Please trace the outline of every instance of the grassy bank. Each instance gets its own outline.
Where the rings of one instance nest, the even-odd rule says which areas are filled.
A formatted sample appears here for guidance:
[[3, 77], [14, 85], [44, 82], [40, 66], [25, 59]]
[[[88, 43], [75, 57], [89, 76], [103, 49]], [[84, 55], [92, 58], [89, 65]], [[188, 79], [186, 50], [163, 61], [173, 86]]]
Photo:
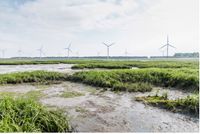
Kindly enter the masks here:
[[162, 61], [160, 60], [156, 61], [152, 60], [138, 61], [126, 61], [120, 60], [116, 61], [108, 60], [0, 60], [0, 65], [18, 65], [45, 64], [79, 64], [73, 66], [74, 69], [93, 68], [98, 68], [117, 69], [127, 69], [132, 67], [147, 68], [198, 68], [199, 62], [198, 64], [198, 61], [187, 60], [189, 61], [172, 60]]
[[45, 64], [81, 64], [88, 63], [92, 63], [101, 62], [97, 60], [0, 60], [0, 65], [30, 65]]
[[131, 65], [127, 65], [123, 63], [119, 62], [120, 63], [114, 63], [110, 62], [112, 63], [91, 63], [83, 64], [79, 64], [72, 66], [72, 69], [87, 69], [85, 68], [90, 69], [100, 68], [111, 69], [128, 69], [132, 68]]
[[71, 131], [68, 122], [68, 120], [65, 115], [58, 111], [50, 111], [41, 105], [31, 100], [23, 99], [12, 99], [7, 97], [3, 97], [5, 98], [0, 99], [0, 132], [67, 132]]
[[169, 100], [167, 97], [167, 95], [160, 96], [154, 95], [156, 96], [139, 97], [136, 98], [137, 101], [141, 101], [147, 104], [148, 104], [159, 107], [167, 109], [175, 112], [190, 113], [190, 114], [198, 116], [199, 114], [199, 94], [194, 95], [188, 96], [185, 98], [173, 100]]
[[[196, 69], [175, 69], [177, 70], [171, 69], [161, 69], [156, 68], [152, 69], [148, 69], [128, 70], [122, 70], [102, 71], [94, 71], [82, 72], [78, 72], [67, 78], [72, 81], [85, 83], [91, 85], [99, 87], [108, 87], [114, 89], [118, 89], [122, 88], [126, 89], [126, 86], [131, 84], [132, 83], [143, 83], [142, 86], [144, 83], [151, 84], [152, 84], [156, 86], [171, 87], [176, 87], [180, 88], [184, 90], [198, 90], [199, 88], [199, 83], [198, 70]], [[119, 87], [121, 88], [116, 88]]]
[[144, 68], [198, 68], [198, 64], [200, 64], [196, 61], [106, 61], [108, 62], [104, 61], [105, 62], [98, 61], [100, 62], [92, 63], [87, 63], [74, 65], [72, 68], [75, 69], [82, 69], [87, 68], [91, 69], [96, 68], [116, 69], [129, 69], [133, 67]]
[[33, 71], [31, 72], [22, 72], [16, 73], [4, 74], [0, 74], [0, 84], [10, 84], [27, 83], [32, 83], [34, 82], [39, 83], [43, 83], [54, 82], [61, 81], [65, 80], [67, 76], [65, 75], [67, 74], [64, 74], [56, 72], [39, 71]]

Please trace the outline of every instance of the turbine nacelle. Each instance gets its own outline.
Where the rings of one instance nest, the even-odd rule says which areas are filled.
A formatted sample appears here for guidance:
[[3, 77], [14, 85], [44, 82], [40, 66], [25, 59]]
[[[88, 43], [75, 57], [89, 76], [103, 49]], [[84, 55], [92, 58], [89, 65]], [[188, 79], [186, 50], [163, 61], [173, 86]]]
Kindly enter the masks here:
[[69, 55], [71, 51], [72, 53], [71, 46], [71, 42], [66, 49], [65, 47], [64, 49], [67, 50], [67, 54], [68, 52], [67, 56], [69, 59]]
[[167, 44], [162, 46], [162, 47], [158, 49], [161, 49], [165, 47], [166, 47], [167, 51], [167, 58], [169, 55], [169, 47], [175, 48], [175, 49], [177, 48], [169, 44], [169, 39], [167, 35]]
[[107, 59], [109, 59], [109, 50], [110, 46], [114, 45], [116, 43], [107, 44], [103, 42], [103, 43], [107, 48]]

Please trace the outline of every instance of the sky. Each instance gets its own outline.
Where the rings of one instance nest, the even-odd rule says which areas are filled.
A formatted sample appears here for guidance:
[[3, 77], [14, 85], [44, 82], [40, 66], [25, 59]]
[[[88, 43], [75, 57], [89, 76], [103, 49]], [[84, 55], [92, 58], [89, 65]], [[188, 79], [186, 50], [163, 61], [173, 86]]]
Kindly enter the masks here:
[[[170, 44], [176, 47], [176, 49], [170, 48], [170, 55], [172, 55], [176, 52], [196, 52], [199, 48], [199, 42], [198, 33], [199, 27], [198, 0], [0, 0], [0, 50], [5, 50], [5, 57], [12, 57], [19, 56], [19, 50], [21, 50], [21, 56], [39, 56], [39, 51], [36, 50], [43, 46], [44, 56], [66, 56], [68, 52], [64, 49], [71, 43], [72, 56], [106, 56], [106, 47], [101, 43], [104, 42], [109, 44], [114, 42], [116, 44], [110, 47], [110, 56], [124, 56], [126, 51], [128, 56], [151, 56], [162, 55], [163, 51], [166, 53], [165, 49], [159, 50], [160, 47], [166, 44], [167, 36], [168, 35]], [[2, 53], [0, 53], [0, 57], [3, 57]]]

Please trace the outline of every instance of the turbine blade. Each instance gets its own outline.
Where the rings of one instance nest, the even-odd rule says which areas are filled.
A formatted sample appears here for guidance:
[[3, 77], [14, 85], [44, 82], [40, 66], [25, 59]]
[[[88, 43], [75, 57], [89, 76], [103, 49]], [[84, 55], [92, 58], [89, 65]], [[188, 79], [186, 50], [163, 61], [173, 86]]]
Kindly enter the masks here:
[[173, 46], [169, 44], [167, 44], [171, 47], [175, 48], [177, 48]]
[[164, 47], [168, 45], [163, 45], [160, 49], [164, 48]]
[[68, 47], [69, 49], [71, 46], [71, 42]]
[[108, 47], [108, 45], [107, 44], [103, 42], [104, 45]]
[[116, 43], [113, 43], [108, 46], [111, 46], [115, 44]]

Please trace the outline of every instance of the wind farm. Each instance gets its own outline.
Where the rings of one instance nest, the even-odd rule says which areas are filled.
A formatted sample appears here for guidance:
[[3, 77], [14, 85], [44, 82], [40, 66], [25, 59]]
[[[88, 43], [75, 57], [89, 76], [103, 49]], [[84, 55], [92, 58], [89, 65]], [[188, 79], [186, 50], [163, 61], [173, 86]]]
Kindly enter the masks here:
[[[80, 51], [73, 52], [71, 49], [71, 47], [72, 43], [68, 43], [70, 44], [65, 48], [64, 47], [65, 53], [63, 53], [63, 56], [53, 55], [55, 56], [45, 54], [43, 49], [44, 45], [40, 46], [40, 48], [38, 49], [36, 49], [39, 54], [39, 56], [29, 56], [24, 53], [23, 49], [18, 49], [16, 55], [12, 57], [5, 57], [5, 52], [10, 52], [6, 49], [1, 49], [1, 59], [10, 59], [24, 57], [22, 58], [40, 58], [38, 59], [47, 58], [51, 59], [57, 58], [66, 59], [64, 58], [71, 59], [69, 58], [76, 59], [77, 57], [82, 58], [88, 58], [95, 59], [93, 58], [102, 59], [108, 59], [106, 60], [113, 59], [119, 59], [123, 58], [136, 59], [144, 59], [148, 58], [148, 56], [144, 54], [144, 55], [137, 56], [139, 55], [135, 55], [127, 50], [129, 48], [126, 48], [124, 52], [122, 51], [118, 53], [120, 54], [113, 56], [110, 53], [110, 51], [111, 47], [115, 45], [115, 43], [108, 44], [103, 42], [102, 44], [106, 47], [106, 51], [103, 52], [105, 53], [100, 53], [98, 50], [96, 55], [87, 56], [81, 55], [80, 56]], [[160, 51], [161, 55], [158, 54], [157, 56], [150, 56], [149, 58], [155, 59], [156, 58], [166, 59], [171, 58], [169, 59], [184, 58], [194, 58], [192, 59], [198, 58], [198, 52], [190, 53], [190, 57], [189, 55], [180, 57], [176, 57], [177, 48], [170, 44], [169, 43], [169, 38], [167, 34], [167, 40], [166, 44], [159, 48], [159, 53]], [[172, 53], [170, 53], [170, 48], [173, 48], [175, 51]], [[124, 44], [120, 44], [118, 45], [122, 45]], [[48, 51], [48, 47], [46, 50]], [[82, 51], [84, 49], [83, 47]], [[60, 51], [62, 51], [61, 48]], [[157, 51], [156, 48], [155, 51]], [[161, 42], [160, 44], [162, 44]], [[75, 44], [74, 46], [76, 46]], [[22, 55], [23, 53], [23, 56]]]
[[199, 58], [198, 17], [198, 0], [151, 0], [151, 2], [144, 0], [87, 0], [83, 1], [77, 0], [6, 0], [0, 2], [0, 124], [0, 133], [156, 133], [199, 133]]

